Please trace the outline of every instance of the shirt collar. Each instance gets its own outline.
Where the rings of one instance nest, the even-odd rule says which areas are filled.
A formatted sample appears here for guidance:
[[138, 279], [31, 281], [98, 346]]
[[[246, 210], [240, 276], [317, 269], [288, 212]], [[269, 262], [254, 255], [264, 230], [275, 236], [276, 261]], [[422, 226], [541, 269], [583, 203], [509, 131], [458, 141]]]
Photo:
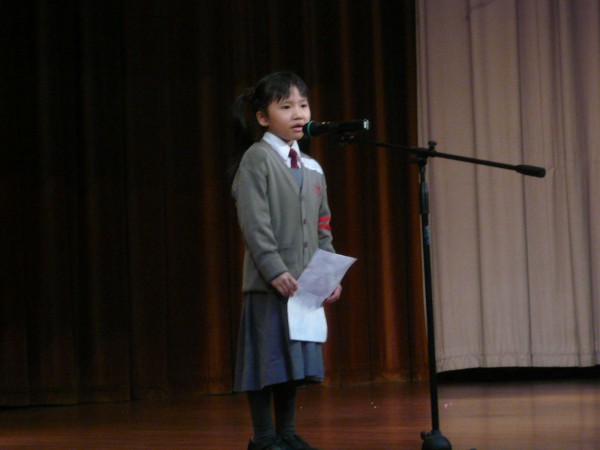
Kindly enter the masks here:
[[[288, 167], [291, 167], [291, 162], [289, 156], [290, 147], [287, 143], [277, 136], [272, 133], [267, 131], [263, 136], [263, 140], [267, 142], [281, 157], [284, 161]], [[291, 146], [298, 154], [298, 161], [299, 165], [301, 164], [300, 151], [299, 146], [297, 141], [294, 141]]]

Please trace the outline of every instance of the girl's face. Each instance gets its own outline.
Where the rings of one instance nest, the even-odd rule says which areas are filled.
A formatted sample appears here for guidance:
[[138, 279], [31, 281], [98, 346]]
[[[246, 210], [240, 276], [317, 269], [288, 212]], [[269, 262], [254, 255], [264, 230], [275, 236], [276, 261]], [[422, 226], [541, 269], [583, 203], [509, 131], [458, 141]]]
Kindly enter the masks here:
[[283, 140], [290, 146], [294, 140], [302, 139], [303, 134], [302, 127], [310, 120], [311, 114], [309, 103], [307, 98], [300, 95], [297, 87], [292, 86], [289, 97], [276, 101], [272, 101], [269, 105], [266, 111], [259, 111], [255, 114], [260, 125]]

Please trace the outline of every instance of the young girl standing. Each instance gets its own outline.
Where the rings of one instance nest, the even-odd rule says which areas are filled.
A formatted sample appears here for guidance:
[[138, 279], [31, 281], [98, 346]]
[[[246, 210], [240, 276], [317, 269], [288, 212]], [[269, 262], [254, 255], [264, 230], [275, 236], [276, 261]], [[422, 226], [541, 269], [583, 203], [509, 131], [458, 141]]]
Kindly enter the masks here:
[[[291, 72], [277, 72], [266, 76], [235, 101], [236, 129], [248, 138], [250, 126], [244, 115], [247, 105], [264, 133], [261, 140], [252, 144], [244, 153], [235, 174], [232, 189], [245, 246], [242, 290], [244, 297], [236, 361], [234, 391], [246, 392], [255, 433], [248, 444], [248, 450], [309, 449], [313, 448], [295, 433], [296, 394], [298, 385], [322, 382], [324, 377], [322, 343], [290, 341], [287, 313], [287, 300], [297, 289], [297, 279], [317, 248], [333, 252], [326, 182], [321, 166], [313, 159], [300, 151], [297, 141], [303, 137], [302, 128], [311, 118], [307, 87], [301, 78]], [[339, 297], [342, 289], [339, 285], [325, 302], [333, 304]], [[275, 422], [272, 416], [272, 403], [274, 407]]]

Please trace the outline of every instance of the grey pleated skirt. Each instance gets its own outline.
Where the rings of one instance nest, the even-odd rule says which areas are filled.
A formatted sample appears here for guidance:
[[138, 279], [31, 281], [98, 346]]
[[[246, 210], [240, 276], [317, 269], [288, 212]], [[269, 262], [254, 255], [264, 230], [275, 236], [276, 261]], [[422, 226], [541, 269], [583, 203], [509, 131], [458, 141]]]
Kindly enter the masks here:
[[291, 381], [295, 381], [299, 384], [305, 384], [322, 382], [324, 377], [322, 343], [290, 341], [287, 314], [287, 299], [268, 293], [249, 293], [245, 295], [242, 311], [236, 359], [234, 390], [238, 392], [258, 390], [270, 385]]

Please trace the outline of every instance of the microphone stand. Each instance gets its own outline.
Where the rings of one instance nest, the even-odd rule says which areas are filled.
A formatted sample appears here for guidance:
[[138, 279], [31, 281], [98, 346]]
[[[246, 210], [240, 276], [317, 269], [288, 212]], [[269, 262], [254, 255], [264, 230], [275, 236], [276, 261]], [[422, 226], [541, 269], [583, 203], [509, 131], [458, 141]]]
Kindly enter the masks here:
[[437, 152], [435, 148], [438, 143], [430, 141], [427, 148], [409, 147], [359, 139], [352, 135], [339, 135], [339, 144], [350, 143], [358, 143], [387, 148], [404, 150], [416, 156], [416, 160], [411, 161], [419, 166], [420, 211], [422, 247], [425, 293], [429, 375], [432, 431], [428, 432], [421, 432], [421, 437], [423, 441], [422, 450], [452, 450], [451, 442], [441, 433], [439, 426], [439, 416], [435, 340], [431, 256], [431, 245], [429, 219], [429, 192], [426, 177], [426, 168], [429, 158], [436, 157], [487, 166], [511, 170], [524, 175], [543, 178], [546, 172], [544, 168], [526, 165], [513, 165], [456, 155]]

